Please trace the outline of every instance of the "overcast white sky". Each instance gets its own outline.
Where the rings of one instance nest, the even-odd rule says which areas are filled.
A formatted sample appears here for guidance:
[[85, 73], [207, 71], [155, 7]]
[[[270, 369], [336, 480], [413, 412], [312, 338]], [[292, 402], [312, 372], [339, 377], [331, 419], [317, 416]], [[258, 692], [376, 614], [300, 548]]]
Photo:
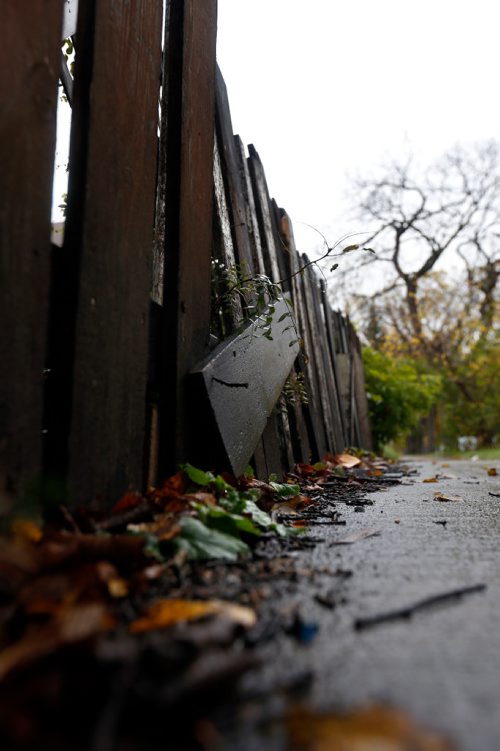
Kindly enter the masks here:
[[500, 6], [492, 0], [421, 0], [417, 3], [405, 0], [284, 0], [219, 0], [218, 58], [228, 89], [234, 129], [246, 143], [254, 143], [263, 161], [271, 193], [292, 218], [299, 247], [307, 251], [318, 242], [315, 234], [299, 225], [304, 221], [322, 230], [332, 242], [346, 232], [365, 228], [346, 223], [341, 217], [347, 172], [371, 173], [384, 159], [411, 151], [418, 157], [429, 160], [457, 142], [499, 137], [500, 114]]
[[[234, 129], [246, 143], [253, 143], [262, 157], [271, 193], [292, 218], [299, 248], [310, 253], [318, 244], [318, 235], [299, 224], [303, 221], [320, 229], [333, 242], [347, 232], [369, 229], [346, 221], [343, 203], [348, 173], [371, 173], [380, 163], [410, 150], [424, 160], [437, 156], [456, 142], [498, 137], [500, 118], [500, 7], [492, 0], [419, 0], [307, 0], [219, 0], [218, 58], [228, 89]], [[54, 204], [60, 203], [66, 157], [60, 142]]]

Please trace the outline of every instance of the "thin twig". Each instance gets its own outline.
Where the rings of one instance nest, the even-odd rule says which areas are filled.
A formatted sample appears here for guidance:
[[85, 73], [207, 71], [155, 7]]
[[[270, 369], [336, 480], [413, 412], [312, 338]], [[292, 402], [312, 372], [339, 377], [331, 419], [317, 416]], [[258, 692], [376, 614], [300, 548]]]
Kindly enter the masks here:
[[479, 584], [458, 589], [426, 598], [412, 605], [384, 613], [371, 616], [363, 617], [356, 619], [354, 623], [355, 629], [359, 630], [379, 625], [379, 624], [401, 619], [408, 619], [417, 612], [439, 604], [444, 604], [460, 598], [465, 595], [486, 590], [485, 584]]

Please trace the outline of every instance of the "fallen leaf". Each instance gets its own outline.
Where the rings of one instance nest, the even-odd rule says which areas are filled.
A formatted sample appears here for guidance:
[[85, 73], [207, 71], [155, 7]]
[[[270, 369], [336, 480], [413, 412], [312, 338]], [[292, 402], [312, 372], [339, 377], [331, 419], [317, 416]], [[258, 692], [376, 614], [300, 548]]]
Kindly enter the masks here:
[[32, 543], [37, 543], [42, 539], [43, 535], [42, 528], [34, 522], [32, 520], [17, 518], [12, 523], [11, 529], [13, 536], [16, 541], [26, 541]]
[[337, 540], [332, 541], [332, 544], [351, 544], [363, 539], [375, 536], [378, 536], [382, 533], [378, 530], [372, 529], [366, 529], [346, 536]]
[[361, 459], [350, 454], [339, 454], [334, 457], [335, 463], [340, 465], [346, 468], [352, 468], [357, 466], [361, 464]]
[[111, 514], [115, 514], [123, 512], [130, 509], [134, 508], [141, 503], [143, 499], [140, 493], [132, 491], [129, 491], [125, 493], [113, 507], [111, 510]]
[[462, 501], [463, 499], [462, 497], [457, 495], [455, 496], [450, 495], [446, 495], [438, 491], [434, 495], [435, 500], [441, 502], [453, 502]]
[[437, 477], [430, 477], [422, 480], [423, 483], [434, 483], [438, 482], [438, 481]]
[[449, 740], [436, 733], [418, 728], [410, 718], [401, 711], [379, 705], [372, 705], [344, 713], [332, 714], [317, 712], [304, 708], [296, 708], [289, 712], [286, 719], [289, 736], [287, 747], [292, 751], [375, 751], [449, 751], [453, 751], [453, 746]]
[[54, 618], [47, 624], [30, 631], [19, 641], [3, 650], [0, 656], [0, 681], [16, 669], [23, 667], [51, 654], [64, 646], [81, 642], [115, 626], [115, 620], [111, 617], [102, 604], [96, 603], [78, 605], [70, 610], [62, 612], [58, 617]]
[[168, 599], [170, 600], [159, 600], [149, 607], [143, 617], [136, 620], [129, 627], [130, 633], [141, 633], [147, 631], [166, 628], [181, 622], [189, 622], [199, 620], [207, 616], [216, 615], [226, 618], [246, 628], [250, 628], [256, 624], [256, 613], [250, 608], [220, 600], [210, 600], [206, 601], [196, 600]]
[[494, 467], [490, 467], [492, 468], [488, 468], [487, 472], [488, 476], [497, 476], [497, 469]]

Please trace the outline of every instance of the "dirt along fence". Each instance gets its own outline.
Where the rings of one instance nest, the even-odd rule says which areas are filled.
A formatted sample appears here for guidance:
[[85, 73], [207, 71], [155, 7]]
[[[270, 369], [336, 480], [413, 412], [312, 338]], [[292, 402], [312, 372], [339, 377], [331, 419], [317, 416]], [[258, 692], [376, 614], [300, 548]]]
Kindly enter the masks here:
[[[314, 460], [350, 445], [371, 446], [359, 344], [349, 320], [331, 308], [325, 285], [307, 259], [296, 250], [289, 216], [270, 198], [259, 154], [233, 135], [225, 85], [215, 63], [216, 0], [171, 0], [164, 9], [156, 0], [133, 0], [129, 3], [79, 3], [73, 81], [61, 64], [63, 0], [34, 0], [29, 4], [8, 2], [0, 74], [0, 145], [2, 166], [0, 204], [1, 297], [0, 468], [2, 502], [44, 495], [47, 501], [106, 506], [126, 490], [154, 484], [184, 461], [240, 471], [252, 461], [259, 475], [282, 474], [296, 462]], [[58, 80], [63, 78], [73, 101], [67, 210], [63, 247], [51, 246], [51, 190], [55, 145]]]

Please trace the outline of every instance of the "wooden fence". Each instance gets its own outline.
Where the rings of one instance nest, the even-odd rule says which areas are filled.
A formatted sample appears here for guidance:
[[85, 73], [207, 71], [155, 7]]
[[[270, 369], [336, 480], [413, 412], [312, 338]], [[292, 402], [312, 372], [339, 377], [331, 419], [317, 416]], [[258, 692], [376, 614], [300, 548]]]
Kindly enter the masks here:
[[[246, 158], [241, 140], [233, 136], [225, 85], [215, 63], [216, 0], [169, 0], [164, 11], [157, 0], [80, 3], [77, 29], [67, 215], [63, 248], [50, 245], [50, 202], [56, 126], [55, 118], [61, 65], [62, 0], [35, 0], [28, 4], [7, 0], [0, 65], [0, 250], [1, 254], [0, 503], [33, 493], [73, 504], [106, 505], [128, 488], [141, 488], [172, 472], [181, 460], [241, 469], [252, 458], [260, 476], [353, 444], [370, 446], [358, 339], [347, 319], [331, 309], [324, 284], [295, 248], [291, 223], [286, 213], [270, 200], [262, 164], [253, 146]], [[253, 322], [242, 332], [237, 327], [243, 308], [235, 301], [225, 315], [224, 342], [214, 338], [213, 259], [232, 269], [240, 266], [250, 278], [262, 274], [281, 284], [294, 306], [297, 336], [283, 299], [276, 303], [270, 341]], [[280, 393], [289, 375], [289, 392], [304, 382], [309, 402], [287, 403]]]

